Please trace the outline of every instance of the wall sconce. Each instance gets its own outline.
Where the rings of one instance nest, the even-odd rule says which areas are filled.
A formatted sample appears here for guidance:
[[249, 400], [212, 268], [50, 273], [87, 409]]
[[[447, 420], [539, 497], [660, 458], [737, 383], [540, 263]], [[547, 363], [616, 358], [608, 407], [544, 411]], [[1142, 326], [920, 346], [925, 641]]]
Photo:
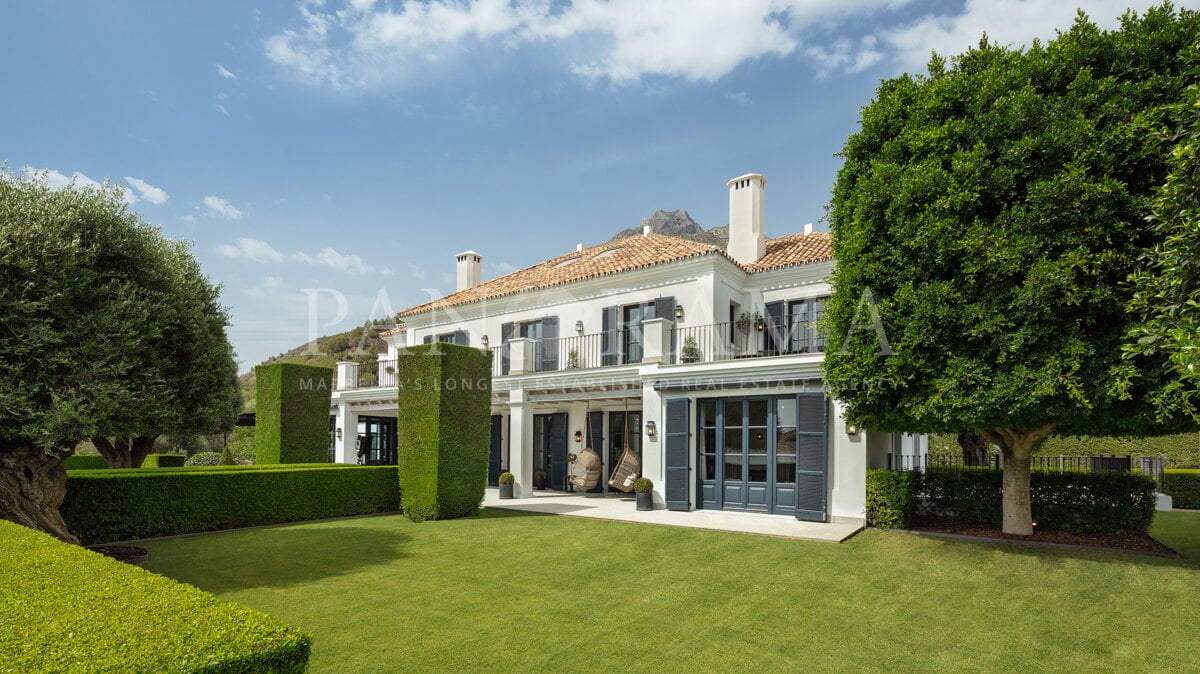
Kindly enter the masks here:
[[343, 438], [343, 431], [340, 427], [336, 429], [336, 436], [339, 441]]
[[678, 320], [683, 320], [685, 314], [683, 306], [677, 303], [675, 311], [675, 318]]
[[757, 331], [762, 332], [765, 326], [763, 318], [759, 317], [756, 321], [756, 327]]
[[846, 433], [851, 436], [855, 436], [859, 433], [859, 429], [857, 425], [853, 424], [847, 424], [846, 429]]
[[584, 323], [580, 320], [576, 322], [575, 327], [576, 332], [583, 335], [584, 329]]
[[652, 438], [656, 436], [657, 431], [655, 422], [652, 420], [646, 422], [645, 427], [646, 435]]
[[576, 443], [582, 443], [583, 435], [581, 430], [577, 430], [574, 435], [574, 439]]
[[489, 344], [489, 340], [488, 336], [485, 334], [481, 336], [481, 344], [484, 349], [488, 348]]

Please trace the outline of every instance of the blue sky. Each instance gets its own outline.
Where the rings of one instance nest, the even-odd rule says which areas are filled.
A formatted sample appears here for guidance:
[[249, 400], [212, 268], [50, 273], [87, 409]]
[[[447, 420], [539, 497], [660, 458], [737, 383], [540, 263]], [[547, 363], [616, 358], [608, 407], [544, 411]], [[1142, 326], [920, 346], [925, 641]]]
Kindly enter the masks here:
[[[230, 334], [244, 369], [320, 334], [337, 332], [454, 290], [454, 254], [470, 248], [483, 254], [485, 280], [608, 237], [660, 209], [685, 209], [705, 228], [726, 224], [725, 180], [750, 171], [767, 175], [767, 235], [780, 236], [821, 220], [840, 161], [835, 157], [881, 78], [922, 70], [932, 50], [953, 55], [976, 43], [983, 32], [1001, 43], [1022, 45], [1070, 25], [1075, 9], [1055, 0], [934, 2], [917, 0], [399, 0], [262, 3], [63, 1], [5, 3], [0, 12], [0, 36], [9, 57], [0, 77], [0, 128], [6, 129], [0, 157], [13, 170], [47, 170], [52, 182], [122, 180], [133, 208], [171, 237], [191, 240], [206, 273], [224, 285], [223, 299], [234, 315]], [[1148, 2], [1098, 0], [1082, 4], [1094, 21], [1111, 28], [1126, 6], [1145, 8]]]

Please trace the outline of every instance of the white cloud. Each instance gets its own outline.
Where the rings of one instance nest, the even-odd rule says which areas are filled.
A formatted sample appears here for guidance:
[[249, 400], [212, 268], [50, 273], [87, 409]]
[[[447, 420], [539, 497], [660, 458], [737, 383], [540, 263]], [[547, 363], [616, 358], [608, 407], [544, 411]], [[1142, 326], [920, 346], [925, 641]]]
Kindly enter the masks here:
[[[299, 22], [264, 40], [265, 55], [289, 75], [315, 85], [352, 89], [394, 85], [412, 79], [435, 63], [450, 63], [456, 58], [491, 58], [480, 46], [509, 51], [549, 45], [572, 73], [588, 81], [604, 81], [616, 85], [638, 83], [648, 77], [667, 77], [700, 82], [718, 81], [743, 63], [766, 58], [797, 58], [821, 74], [858, 72], [885, 64], [890, 70], [923, 68], [932, 50], [952, 56], [975, 44], [985, 30], [993, 40], [1021, 47], [1036, 37], [1047, 39], [1073, 23], [1076, 3], [1059, 0], [966, 0], [962, 3], [919, 3], [914, 0], [573, 0], [399, 0], [390, 4], [367, 0], [301, 2]], [[1127, 4], [1143, 11], [1153, 0], [1095, 0], [1088, 3], [1090, 17], [1103, 27], [1115, 27]]]
[[204, 206], [208, 209], [211, 214], [223, 217], [229, 219], [240, 219], [245, 213], [238, 209], [224, 199], [216, 196], [205, 196], [203, 199]]
[[[217, 246], [216, 252], [223, 256], [236, 259], [245, 259], [257, 262], [268, 262], [279, 263], [287, 261], [293, 261], [314, 266], [324, 267], [342, 272], [360, 274], [370, 274], [375, 273], [390, 276], [393, 272], [388, 268], [371, 265], [358, 255], [342, 253], [330, 247], [326, 247], [316, 254], [310, 254], [303, 252], [284, 254], [265, 241], [249, 238], [239, 238], [235, 244], [224, 244]], [[278, 277], [266, 277], [269, 281]]]
[[234, 80], [238, 79], [236, 75], [224, 67], [223, 65], [217, 64], [217, 71], [219, 75], [223, 78]]
[[743, 106], [749, 105], [751, 101], [749, 94], [747, 92], [741, 91], [739, 92], [726, 93], [725, 97], [738, 105]]
[[164, 205], [168, 200], [169, 196], [165, 191], [142, 180], [134, 177], [126, 176], [123, 180], [127, 186], [126, 193], [131, 196], [136, 192], [136, 197], [131, 199], [131, 203], [135, 201], [145, 201], [155, 205]]
[[213, 105], [213, 109], [219, 113], [227, 116], [228, 114], [227, 110], [223, 104], [217, 103]]
[[275, 276], [266, 276], [258, 286], [252, 286], [246, 290], [246, 294], [255, 297], [266, 297], [274, 295], [283, 288], [284, 284], [283, 280], [279, 277]]
[[236, 245], [224, 244], [217, 247], [217, 253], [224, 256], [237, 259], [246, 259], [258, 262], [281, 262], [285, 259], [284, 255], [275, 249], [266, 241], [248, 238], [239, 238]]
[[[156, 205], [165, 204], [169, 198], [167, 193], [163, 190], [137, 178], [126, 176], [123, 181], [122, 188], [126, 204], [131, 206], [139, 201], [143, 201]], [[41, 169], [25, 166], [22, 170], [23, 175], [30, 176], [37, 174], [44, 175], [48, 186], [54, 191], [73, 183], [78, 186], [83, 187], [101, 188], [101, 183], [80, 172], [74, 172], [70, 177], [54, 169]]]

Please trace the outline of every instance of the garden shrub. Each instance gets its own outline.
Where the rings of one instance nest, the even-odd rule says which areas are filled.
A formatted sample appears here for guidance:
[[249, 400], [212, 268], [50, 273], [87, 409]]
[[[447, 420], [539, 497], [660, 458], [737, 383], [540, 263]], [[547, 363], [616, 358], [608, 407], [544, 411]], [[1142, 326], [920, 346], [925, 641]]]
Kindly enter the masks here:
[[[1154, 481], [1146, 476], [1134, 473], [1109, 472], [1089, 473], [1065, 473], [1034, 471], [1031, 476], [1031, 514], [1039, 529], [1102, 533], [1146, 532], [1152, 524], [1156, 502]], [[912, 473], [919, 482], [917, 513], [944, 517], [960, 523], [982, 523], [1000, 525], [1002, 521], [1002, 470], [982, 468], [931, 469], [923, 473]]]
[[1173, 508], [1200, 509], [1200, 469], [1170, 469], [1165, 471], [1165, 479], [1164, 492], [1172, 497]]
[[[311, 650], [311, 637], [265, 614], [216, 599], [207, 592], [59, 541], [46, 534], [0, 520], [0, 576], [0, 627], [0, 671], [29, 672], [56, 671], [106, 671], [303, 672]], [[186, 629], [164, 629], [163, 625], [186, 625]]]
[[184, 464], [186, 466], [214, 466], [220, 464], [221, 454], [217, 452], [200, 452], [187, 459]]
[[143, 468], [147, 468], [160, 467], [164, 468], [169, 467], [183, 467], [188, 457], [177, 454], [150, 454], [145, 459], [142, 465]]
[[273, 363], [256, 367], [256, 429], [255, 434], [256, 464], [283, 464], [329, 462], [329, 434], [330, 400], [333, 372], [333, 368], [293, 363]]
[[64, 460], [63, 464], [65, 469], [69, 471], [74, 470], [81, 470], [102, 469], [107, 468], [107, 463], [103, 457], [99, 455], [71, 455]]
[[907, 471], [869, 470], [867, 474], [866, 495], [866, 525], [880, 528], [905, 529], [909, 526], [916, 502], [916, 491], [919, 487], [919, 473]]
[[399, 476], [404, 512], [411, 520], [443, 519], [476, 515], [484, 494], [489, 453], [491, 386], [491, 352], [458, 345], [438, 343], [409, 348], [397, 361], [398, 406], [403, 412], [397, 418]]
[[396, 466], [369, 467], [325, 464], [320, 466], [229, 466], [77, 471], [68, 474], [66, 499], [59, 509], [70, 530], [87, 544], [200, 532], [398, 510], [400, 499]]

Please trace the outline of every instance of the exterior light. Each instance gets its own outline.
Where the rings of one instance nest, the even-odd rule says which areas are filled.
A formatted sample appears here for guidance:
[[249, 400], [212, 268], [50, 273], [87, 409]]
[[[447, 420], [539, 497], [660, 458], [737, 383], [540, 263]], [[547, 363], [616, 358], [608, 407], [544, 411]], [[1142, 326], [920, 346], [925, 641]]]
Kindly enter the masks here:
[[488, 336], [485, 334], [481, 336], [481, 344], [483, 348], [488, 348], [489, 344], [489, 340]]
[[582, 432], [581, 430], [577, 430], [574, 435], [574, 439], [576, 443], [582, 443], [583, 437]]
[[678, 320], [682, 320], [684, 317], [684, 309], [681, 304], [677, 304], [675, 311], [675, 318]]
[[575, 323], [575, 328], [578, 334], [582, 334], [584, 331], [584, 325], [581, 319]]
[[657, 432], [655, 422], [652, 420], [646, 422], [645, 428], [647, 436], [652, 438], [655, 437]]
[[764, 321], [760, 316], [756, 322], [756, 327], [757, 331], [762, 332], [765, 326]]
[[343, 431], [340, 427], [336, 429], [336, 436], [339, 441], [343, 438]]
[[854, 424], [847, 424], [846, 429], [846, 434], [853, 436], [858, 434], [859, 430], [858, 426]]

